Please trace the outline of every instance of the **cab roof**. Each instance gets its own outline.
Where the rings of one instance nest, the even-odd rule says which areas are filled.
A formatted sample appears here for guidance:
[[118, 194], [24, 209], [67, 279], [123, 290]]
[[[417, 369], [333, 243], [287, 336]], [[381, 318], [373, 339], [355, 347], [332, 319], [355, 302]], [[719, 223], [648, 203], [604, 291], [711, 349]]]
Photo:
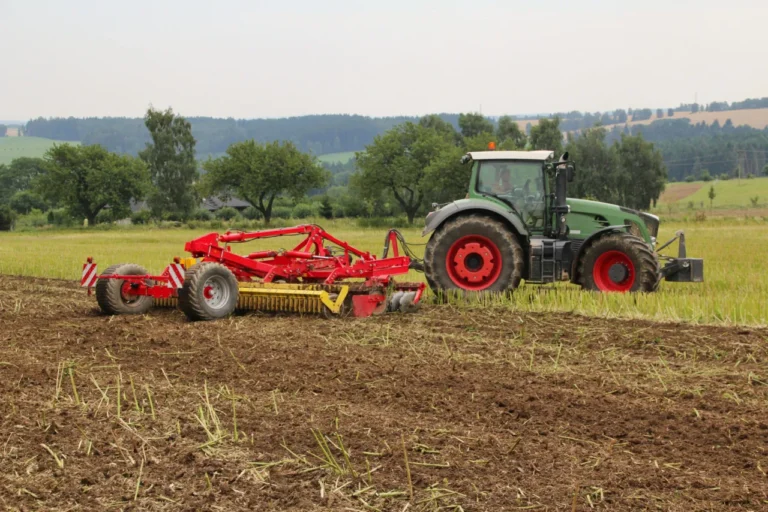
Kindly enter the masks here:
[[539, 161], [545, 161], [554, 156], [554, 152], [550, 150], [538, 150], [534, 151], [480, 151], [466, 153], [474, 160], [516, 160]]

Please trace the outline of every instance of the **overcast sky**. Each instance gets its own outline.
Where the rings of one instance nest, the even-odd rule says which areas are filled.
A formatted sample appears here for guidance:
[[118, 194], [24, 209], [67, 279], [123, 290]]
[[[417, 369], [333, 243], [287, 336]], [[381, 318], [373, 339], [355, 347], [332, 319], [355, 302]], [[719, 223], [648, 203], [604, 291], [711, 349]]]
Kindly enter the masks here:
[[477, 111], [490, 115], [578, 110], [601, 111], [617, 108], [677, 106], [680, 102], [730, 100], [768, 95], [768, 1], [594, 0], [562, 1], [413, 0], [343, 1], [339, 0], [241, 1], [160, 0], [86, 1], [0, 0], [0, 118], [25, 120], [40, 116], [141, 116], [150, 104], [160, 108], [171, 106], [182, 115], [248, 118], [330, 113], [352, 113], [378, 116]]

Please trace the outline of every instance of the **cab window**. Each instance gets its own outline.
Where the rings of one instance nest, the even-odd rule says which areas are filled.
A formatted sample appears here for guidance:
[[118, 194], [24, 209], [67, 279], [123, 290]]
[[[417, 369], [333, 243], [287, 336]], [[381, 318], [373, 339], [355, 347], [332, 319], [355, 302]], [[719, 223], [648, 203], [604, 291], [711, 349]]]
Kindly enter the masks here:
[[516, 162], [504, 161], [479, 161], [476, 190], [480, 193], [496, 196], [503, 201], [513, 206], [520, 214], [527, 225], [532, 228], [544, 228], [545, 202], [546, 193], [541, 162], [520, 161]]

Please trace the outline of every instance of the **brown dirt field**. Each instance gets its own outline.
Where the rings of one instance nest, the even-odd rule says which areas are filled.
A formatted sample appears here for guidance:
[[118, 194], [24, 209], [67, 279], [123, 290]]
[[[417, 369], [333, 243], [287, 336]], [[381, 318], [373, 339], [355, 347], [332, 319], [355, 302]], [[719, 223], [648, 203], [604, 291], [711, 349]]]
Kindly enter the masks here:
[[667, 188], [661, 195], [659, 199], [659, 203], [674, 203], [697, 192], [703, 185], [700, 183], [685, 183], [683, 184], [677, 184], [673, 187]]
[[551, 510], [767, 510], [768, 501], [768, 330], [596, 319], [566, 314], [523, 314], [501, 309], [465, 309], [426, 305], [416, 314], [333, 320], [253, 314], [210, 323], [190, 323], [176, 310], [155, 310], [143, 317], [107, 317], [72, 283], [0, 276], [0, 507], [4, 510], [227, 510]]

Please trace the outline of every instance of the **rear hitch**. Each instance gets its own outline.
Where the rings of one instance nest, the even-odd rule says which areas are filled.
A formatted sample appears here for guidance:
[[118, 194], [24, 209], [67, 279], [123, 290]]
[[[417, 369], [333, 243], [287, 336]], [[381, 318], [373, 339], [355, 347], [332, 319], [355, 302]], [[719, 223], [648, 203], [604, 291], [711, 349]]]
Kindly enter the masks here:
[[[676, 232], [675, 236], [656, 250], [660, 257], [666, 259], [668, 263], [661, 270], [662, 277], [668, 281], [673, 282], [704, 282], [704, 263], [702, 258], [687, 258], [687, 252], [684, 231], [681, 230]], [[679, 240], [678, 258], [674, 258], [661, 255], [660, 252], [677, 240]]]

